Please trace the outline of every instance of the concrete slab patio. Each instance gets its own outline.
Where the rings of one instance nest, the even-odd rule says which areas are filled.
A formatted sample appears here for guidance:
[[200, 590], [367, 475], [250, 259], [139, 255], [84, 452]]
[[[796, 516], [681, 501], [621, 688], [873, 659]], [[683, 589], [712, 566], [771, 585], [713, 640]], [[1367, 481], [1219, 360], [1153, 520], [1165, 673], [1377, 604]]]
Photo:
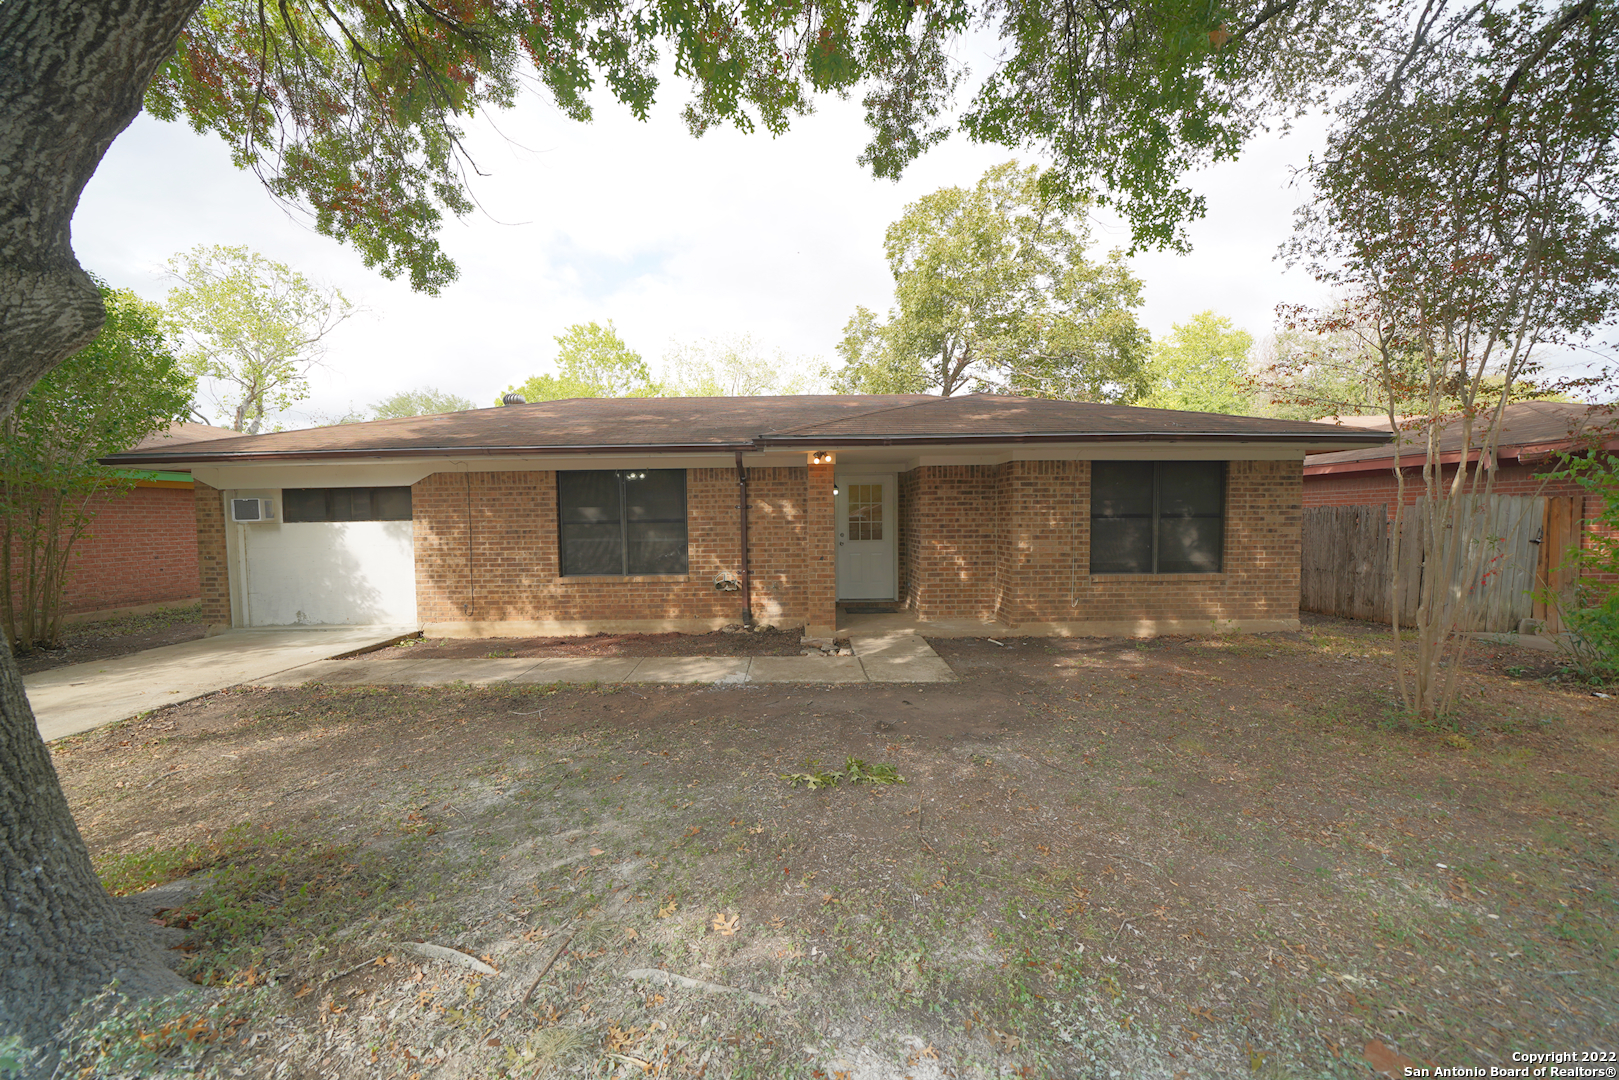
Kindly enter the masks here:
[[24, 685], [42, 737], [48, 741], [85, 731], [165, 705], [185, 701], [226, 687], [254, 681], [319, 660], [382, 645], [413, 632], [414, 628], [365, 627], [309, 629], [235, 630], [207, 638], [153, 649], [113, 659], [65, 666], [25, 677]]

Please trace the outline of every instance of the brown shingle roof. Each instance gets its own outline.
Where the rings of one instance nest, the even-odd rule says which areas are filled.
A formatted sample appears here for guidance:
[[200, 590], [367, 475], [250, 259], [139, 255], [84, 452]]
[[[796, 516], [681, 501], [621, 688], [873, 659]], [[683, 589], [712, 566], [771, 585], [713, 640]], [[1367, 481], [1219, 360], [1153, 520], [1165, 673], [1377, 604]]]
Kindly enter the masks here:
[[958, 438], [989, 440], [1052, 436], [1200, 438], [1208, 436], [1318, 438], [1365, 441], [1366, 433], [1346, 431], [1334, 425], [1230, 415], [998, 395], [977, 394], [946, 398], [930, 396], [761, 435], [767, 441], [837, 438], [854, 440]]
[[[1521, 456], [1540, 458], [1556, 450], [1565, 449], [1590, 434], [1606, 430], [1606, 439], [1615, 438], [1616, 406], [1541, 401], [1513, 403], [1505, 407], [1496, 456], [1500, 459], [1513, 459]], [[1357, 471], [1353, 466], [1364, 465], [1366, 469], [1390, 467], [1396, 448], [1392, 445], [1309, 455], [1305, 462], [1306, 470], [1333, 471]], [[1425, 430], [1403, 432], [1399, 448], [1403, 468], [1409, 457], [1411, 465], [1420, 465], [1427, 446]], [[1439, 444], [1442, 459], [1460, 458], [1463, 428], [1455, 418], [1441, 426]], [[1475, 420], [1469, 450], [1475, 451], [1481, 448], [1485, 418]], [[1383, 431], [1389, 430], [1386, 418], [1379, 425]]]
[[574, 399], [222, 439], [201, 446], [129, 451], [103, 460], [119, 465], [188, 461], [214, 462], [472, 454], [486, 455], [616, 451], [719, 451], [882, 443], [933, 444], [1021, 441], [1157, 441], [1212, 437], [1250, 440], [1362, 445], [1388, 436], [1302, 422], [990, 395], [941, 398], [924, 395], [777, 396], [771, 397]]
[[160, 449], [167, 447], [207, 440], [239, 436], [235, 430], [187, 421], [177, 421], [141, 440], [132, 450], [137, 451]]

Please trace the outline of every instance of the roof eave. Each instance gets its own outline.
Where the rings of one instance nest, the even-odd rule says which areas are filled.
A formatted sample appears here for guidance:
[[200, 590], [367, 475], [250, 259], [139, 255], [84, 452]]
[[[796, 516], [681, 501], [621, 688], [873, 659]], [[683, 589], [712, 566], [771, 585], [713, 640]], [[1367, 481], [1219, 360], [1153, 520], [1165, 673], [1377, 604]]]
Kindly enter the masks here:
[[895, 435], [869, 436], [769, 436], [759, 438], [758, 445], [762, 448], [772, 446], [880, 446], [1006, 443], [1013, 444], [1046, 443], [1182, 442], [1214, 440], [1235, 442], [1357, 444], [1350, 448], [1373, 447], [1386, 444], [1390, 439], [1369, 438], [1362, 433], [1340, 437], [1318, 434], [1270, 432], [1137, 432], [1093, 433], [995, 433], [942, 436], [934, 435], [903, 436]]

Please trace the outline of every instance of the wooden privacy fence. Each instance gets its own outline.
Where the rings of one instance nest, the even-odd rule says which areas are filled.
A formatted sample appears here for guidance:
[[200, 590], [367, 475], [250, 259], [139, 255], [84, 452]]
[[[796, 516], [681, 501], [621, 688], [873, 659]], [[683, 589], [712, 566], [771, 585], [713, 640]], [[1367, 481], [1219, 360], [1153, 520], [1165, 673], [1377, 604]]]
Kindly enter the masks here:
[[[1534, 600], [1534, 591], [1548, 583], [1563, 589], [1573, 584], [1557, 573], [1572, 535], [1567, 523], [1574, 515], [1573, 499], [1488, 495], [1477, 513], [1467, 504], [1462, 509], [1463, 542], [1473, 549], [1483, 548], [1482, 568], [1469, 575], [1466, 565], [1472, 561], [1459, 550], [1450, 593], [1465, 605], [1457, 627], [1461, 630], [1515, 632], [1524, 618], [1555, 620], [1555, 609]], [[1386, 505], [1307, 508], [1303, 515], [1301, 609], [1378, 622], [1392, 622], [1392, 524]], [[1423, 563], [1424, 510], [1419, 504], [1404, 515], [1399, 557], [1405, 572], [1400, 575], [1399, 618], [1403, 626], [1414, 622], [1424, 574], [1431, 572]]]

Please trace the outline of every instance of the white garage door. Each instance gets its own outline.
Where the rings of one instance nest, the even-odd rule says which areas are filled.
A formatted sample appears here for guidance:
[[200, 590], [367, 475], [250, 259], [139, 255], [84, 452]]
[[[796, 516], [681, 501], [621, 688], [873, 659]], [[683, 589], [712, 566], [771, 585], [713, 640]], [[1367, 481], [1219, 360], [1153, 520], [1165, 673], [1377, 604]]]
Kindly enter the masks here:
[[[296, 520], [300, 508], [297, 493], [288, 490], [286, 499], [277, 499], [276, 520], [252, 524], [232, 524], [237, 550], [233, 565], [233, 597], [240, 604], [238, 625], [257, 626], [381, 625], [410, 627], [416, 624], [416, 588], [412, 522], [408, 520]], [[302, 500], [306, 510], [311, 500]]]

